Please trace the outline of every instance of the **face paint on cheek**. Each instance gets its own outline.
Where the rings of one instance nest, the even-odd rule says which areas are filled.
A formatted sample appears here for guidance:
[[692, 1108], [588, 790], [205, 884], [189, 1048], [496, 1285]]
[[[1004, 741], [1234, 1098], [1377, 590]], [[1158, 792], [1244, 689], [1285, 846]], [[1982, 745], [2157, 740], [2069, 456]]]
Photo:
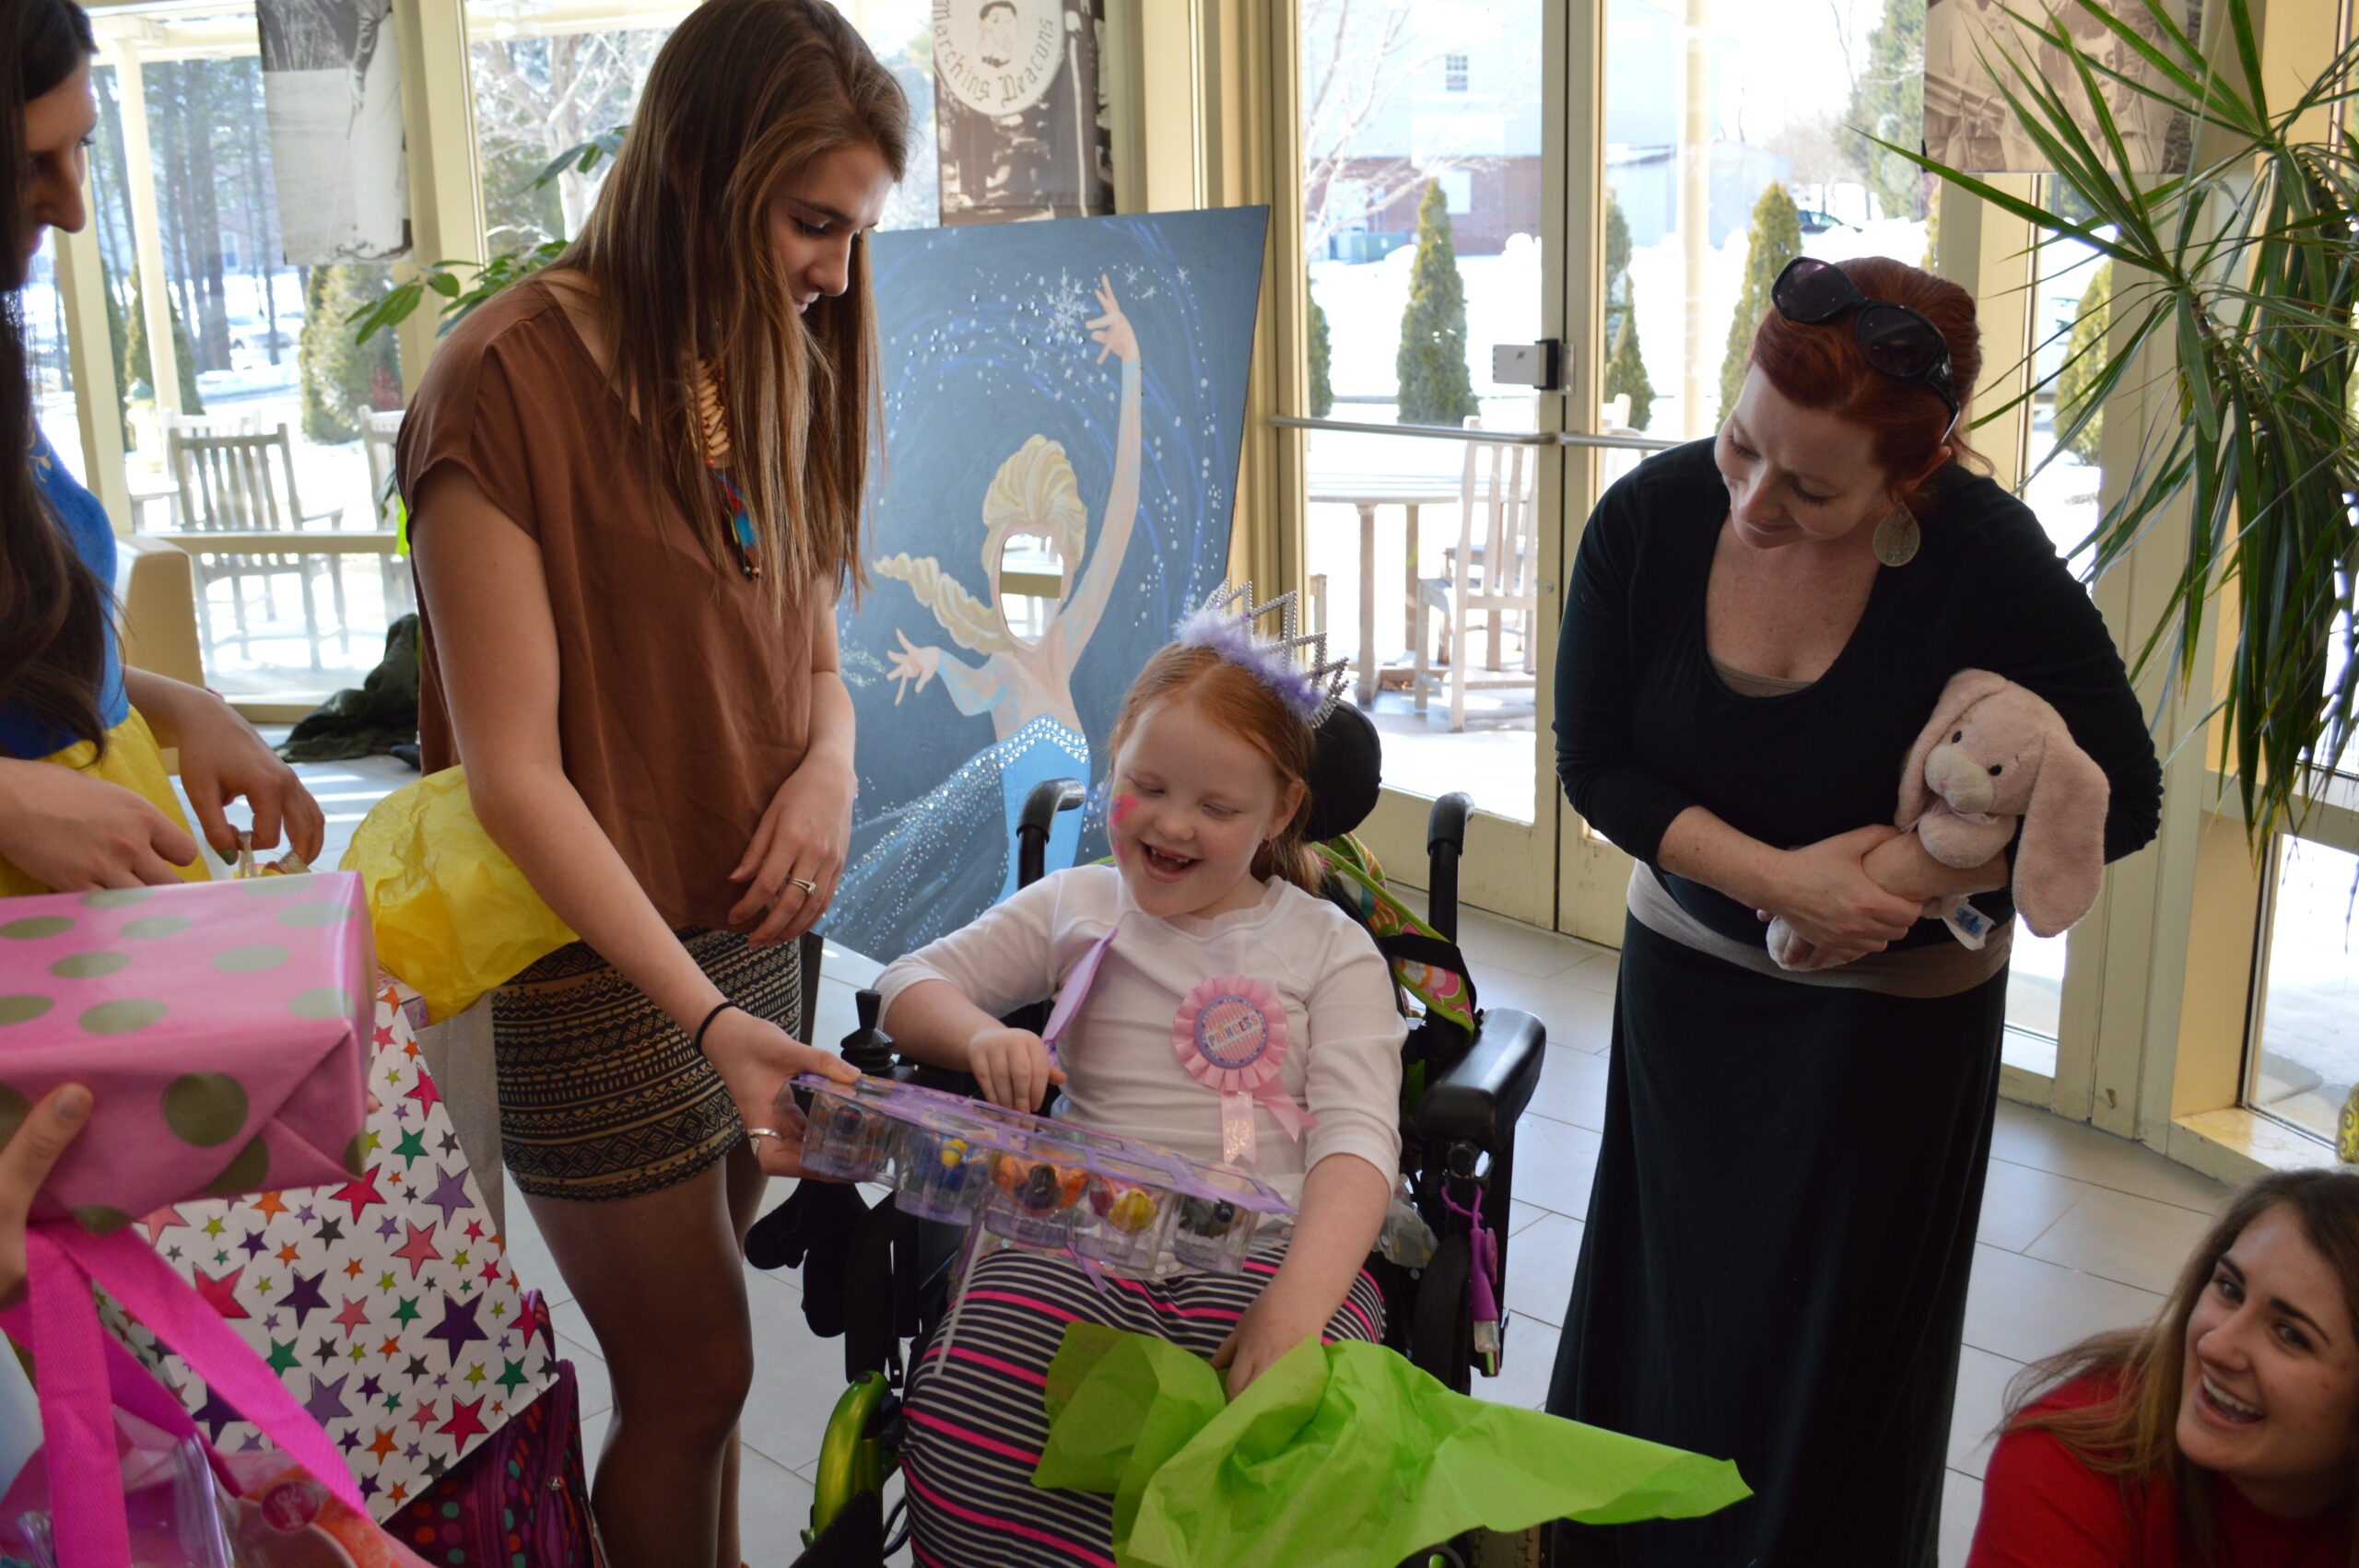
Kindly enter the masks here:
[[[1139, 802], [1135, 795], [1123, 794], [1116, 797], [1109, 811], [1109, 825], [1119, 828], [1125, 817], [1137, 808]], [[1125, 848], [1118, 838], [1113, 844], [1113, 851], [1118, 860], [1124, 857]]]

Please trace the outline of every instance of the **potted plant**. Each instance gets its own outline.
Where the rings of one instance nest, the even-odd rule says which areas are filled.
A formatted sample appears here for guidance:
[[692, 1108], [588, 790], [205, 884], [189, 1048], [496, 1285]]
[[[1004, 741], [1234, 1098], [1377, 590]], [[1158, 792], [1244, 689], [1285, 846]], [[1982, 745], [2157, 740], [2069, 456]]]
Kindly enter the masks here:
[[[2077, 239], [2111, 261], [2106, 331], [2080, 333], [2061, 369], [2037, 381], [2024, 397], [2059, 382], [2055, 450], [2068, 450], [2117, 391], [2147, 372], [2149, 346], [2173, 349], [2174, 414], [2140, 433], [2136, 462], [2091, 537], [2095, 575], [2118, 562], [2176, 508], [2185, 507], [2185, 552], [2169, 608], [2138, 649], [2139, 668], [2166, 649], [2179, 689], [2193, 690], [2206, 613], [2223, 589], [2235, 589], [2234, 640], [2216, 708], [2254, 842], [2297, 819], [2314, 770], [2329, 769], [2352, 743], [2359, 650], [2353, 604], [2359, 544], [2352, 506], [2359, 486], [2359, 417], [2352, 400], [2359, 338], [2359, 146], [2326, 114], [2359, 91], [2359, 42], [2334, 55], [2292, 102], [2274, 103], [2264, 82], [2251, 0], [2214, 0], [2225, 64], [2213, 62], [2163, 0], [2060, 0], [2057, 19], [2008, 11], [2022, 31], [1984, 59], [2016, 119], [2075, 201], [2042, 206], [1890, 142], [1878, 145], [2053, 237]], [[2111, 91], [2185, 114], [2195, 130], [2185, 168], [2155, 177], [2132, 176]], [[2029, 49], [2036, 41], [2066, 72], [2036, 70]], [[2142, 29], [2113, 13], [2142, 6], [2151, 25]], [[2145, 66], [2134, 74], [2107, 63], [2125, 52]]]
[[[414, 313], [430, 292], [441, 298], [438, 335], [451, 330], [472, 310], [511, 284], [551, 263], [569, 247], [570, 240], [557, 238], [496, 250], [481, 263], [445, 260], [418, 265], [416, 275], [345, 318], [357, 344], [364, 344], [377, 332], [393, 328]], [[568, 171], [587, 174], [617, 153], [628, 127], [616, 127], [559, 154], [527, 184], [525, 190], [544, 189]]]

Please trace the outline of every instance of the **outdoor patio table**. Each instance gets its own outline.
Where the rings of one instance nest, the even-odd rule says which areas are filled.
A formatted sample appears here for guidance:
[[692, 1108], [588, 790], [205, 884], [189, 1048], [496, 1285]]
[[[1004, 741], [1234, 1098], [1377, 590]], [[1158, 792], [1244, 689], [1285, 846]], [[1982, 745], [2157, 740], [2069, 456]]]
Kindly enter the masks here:
[[1441, 476], [1428, 474], [1314, 474], [1309, 477], [1308, 499], [1311, 504], [1350, 505], [1357, 510], [1360, 532], [1358, 602], [1360, 638], [1356, 700], [1364, 708], [1373, 706], [1377, 686], [1374, 627], [1376, 611], [1375, 560], [1377, 512], [1383, 506], [1402, 506], [1405, 519], [1404, 640], [1413, 648], [1418, 636], [1418, 536], [1420, 509], [1424, 505], [1457, 502], [1461, 497], [1459, 485]]
[[126, 469], [127, 486], [134, 516], [134, 532], [158, 532], [143, 528], [151, 505], [163, 508], [167, 528], [177, 526], [179, 486], [170, 475], [129, 465]]

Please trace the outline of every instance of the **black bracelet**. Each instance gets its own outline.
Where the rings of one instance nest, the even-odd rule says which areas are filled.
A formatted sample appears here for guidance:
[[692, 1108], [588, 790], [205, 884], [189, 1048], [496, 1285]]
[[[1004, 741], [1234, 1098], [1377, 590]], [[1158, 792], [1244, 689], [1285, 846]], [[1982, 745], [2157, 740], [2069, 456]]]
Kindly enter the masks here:
[[734, 1001], [724, 999], [710, 1011], [695, 1032], [692, 1040], [693, 1048], [701, 1053], [704, 1036], [712, 1023], [722, 1012], [734, 1009], [744, 1011]]

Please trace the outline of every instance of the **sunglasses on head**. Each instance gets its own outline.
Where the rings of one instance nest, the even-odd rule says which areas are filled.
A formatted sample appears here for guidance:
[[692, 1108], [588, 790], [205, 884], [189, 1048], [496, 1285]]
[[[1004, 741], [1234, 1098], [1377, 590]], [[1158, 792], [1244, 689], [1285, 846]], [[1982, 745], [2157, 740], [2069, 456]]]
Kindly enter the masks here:
[[1772, 285], [1772, 303], [1781, 315], [1800, 324], [1823, 324], [1856, 309], [1852, 328], [1856, 345], [1871, 369], [1896, 380], [1924, 382], [1951, 411], [1953, 430], [1961, 414], [1946, 340], [1932, 321], [1912, 308], [1865, 297], [1844, 271], [1831, 263], [1801, 256], [1787, 264]]

